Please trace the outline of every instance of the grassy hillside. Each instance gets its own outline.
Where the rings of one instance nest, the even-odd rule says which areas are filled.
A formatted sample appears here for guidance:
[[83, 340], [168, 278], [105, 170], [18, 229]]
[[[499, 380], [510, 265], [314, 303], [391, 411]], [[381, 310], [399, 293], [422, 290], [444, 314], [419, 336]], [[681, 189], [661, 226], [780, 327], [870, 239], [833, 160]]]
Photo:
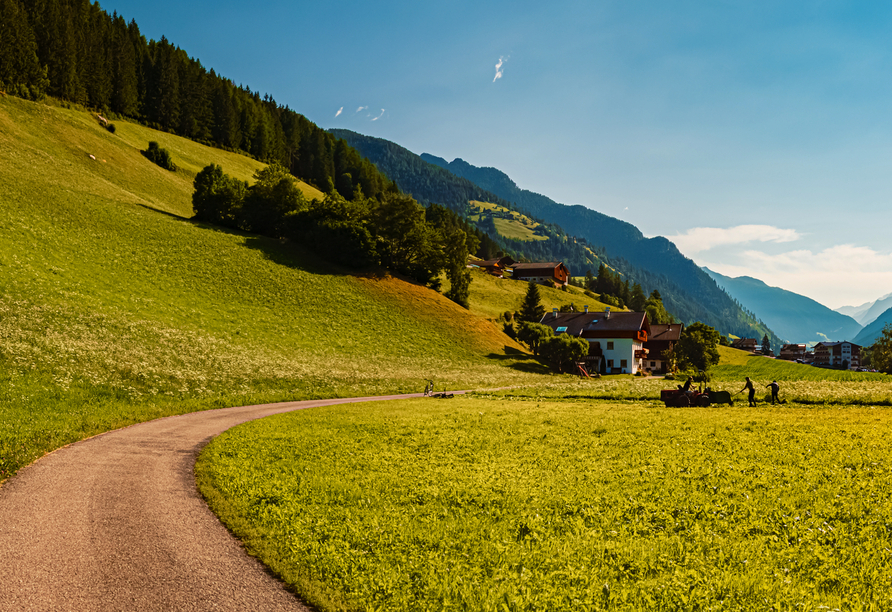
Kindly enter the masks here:
[[493, 214], [493, 223], [499, 235], [510, 239], [522, 241], [535, 241], [548, 240], [547, 236], [535, 233], [536, 228], [541, 227], [539, 223], [522, 214], [496, 204], [471, 200], [469, 204], [472, 214], [467, 218], [477, 224], [485, 218], [487, 212]]
[[[527, 356], [492, 323], [461, 308], [432, 291], [389, 277], [356, 277], [327, 265], [289, 244], [190, 222], [193, 173], [212, 161], [237, 178], [249, 180], [260, 164], [246, 157], [209, 148], [132, 124], [118, 122], [115, 135], [99, 127], [87, 112], [29, 103], [6, 96], [0, 99], [0, 480], [45, 451], [105, 429], [166, 414], [216, 406], [306, 397], [422, 390], [427, 378], [449, 388], [502, 385], [520, 378], [506, 347], [522, 361]], [[139, 154], [152, 139], [169, 150], [179, 170], [164, 171]]]
[[[470, 289], [470, 297], [471, 311], [493, 321], [498, 319], [507, 312], [513, 313], [520, 310], [521, 303], [528, 290], [529, 284], [524, 281], [518, 281], [508, 278], [500, 279], [475, 268], [472, 272], [472, 283]], [[608, 306], [585, 294], [584, 290], [568, 285], [566, 290], [539, 285], [539, 290], [542, 304], [548, 312], [563, 305], [574, 304], [580, 311], [587, 304], [593, 312], [603, 310]], [[444, 293], [449, 287], [449, 282], [444, 278]], [[615, 312], [617, 307], [611, 307]]]

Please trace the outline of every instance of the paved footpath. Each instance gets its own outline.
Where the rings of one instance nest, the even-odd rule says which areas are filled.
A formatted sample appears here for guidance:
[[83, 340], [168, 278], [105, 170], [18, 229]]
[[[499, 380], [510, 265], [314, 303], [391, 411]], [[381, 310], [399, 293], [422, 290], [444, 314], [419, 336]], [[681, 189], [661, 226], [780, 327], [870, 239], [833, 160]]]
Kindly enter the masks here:
[[55, 451], [22, 470], [0, 488], [0, 611], [220, 611], [247, 611], [308, 610], [241, 547], [203, 502], [194, 483], [194, 465], [198, 452], [214, 436], [238, 424], [261, 417], [304, 408], [353, 402], [420, 397], [412, 395], [296, 402], [222, 409], [164, 418], [103, 434]]

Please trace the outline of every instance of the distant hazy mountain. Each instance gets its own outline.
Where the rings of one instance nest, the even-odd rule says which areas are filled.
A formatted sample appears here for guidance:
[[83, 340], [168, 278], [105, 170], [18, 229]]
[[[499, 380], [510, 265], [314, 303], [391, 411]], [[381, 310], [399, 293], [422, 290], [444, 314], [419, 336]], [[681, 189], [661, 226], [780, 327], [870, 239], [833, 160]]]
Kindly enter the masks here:
[[892, 308], [889, 308], [864, 327], [862, 331], [854, 338], [853, 342], [862, 346], [869, 346], [875, 342], [882, 334], [883, 328], [886, 324], [892, 323]]
[[851, 317], [830, 309], [807, 297], [776, 287], [770, 287], [760, 280], [746, 276], [734, 278], [727, 277], [703, 267], [710, 276], [745, 308], [755, 313], [774, 331], [789, 342], [802, 343], [810, 343], [822, 341], [854, 341], [862, 327], [856, 320]]
[[872, 302], [865, 303], [860, 306], [844, 306], [836, 309], [836, 312], [850, 316], [864, 326], [867, 326], [874, 321], [887, 310], [892, 307], [892, 292]]

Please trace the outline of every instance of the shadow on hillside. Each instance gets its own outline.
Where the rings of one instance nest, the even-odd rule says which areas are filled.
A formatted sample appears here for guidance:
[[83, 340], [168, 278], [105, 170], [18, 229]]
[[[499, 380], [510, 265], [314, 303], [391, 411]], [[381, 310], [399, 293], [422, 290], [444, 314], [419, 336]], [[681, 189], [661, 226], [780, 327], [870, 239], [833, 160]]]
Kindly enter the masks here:
[[172, 212], [165, 210], [146, 204], [138, 202], [133, 202], [134, 205], [154, 212], [174, 218], [178, 220], [182, 220], [189, 221], [190, 218], [182, 216]]
[[506, 363], [505, 366], [522, 372], [534, 374], [549, 374], [553, 372], [552, 368], [540, 362], [537, 357], [510, 346], [505, 346], [503, 354], [490, 353], [486, 358], [504, 362], [511, 361], [515, 363]]
[[350, 275], [350, 272], [338, 265], [327, 261], [299, 245], [287, 240], [281, 240], [253, 234], [242, 234], [246, 236], [245, 247], [260, 252], [263, 257], [276, 264], [292, 268], [298, 268], [313, 274], [342, 275]]

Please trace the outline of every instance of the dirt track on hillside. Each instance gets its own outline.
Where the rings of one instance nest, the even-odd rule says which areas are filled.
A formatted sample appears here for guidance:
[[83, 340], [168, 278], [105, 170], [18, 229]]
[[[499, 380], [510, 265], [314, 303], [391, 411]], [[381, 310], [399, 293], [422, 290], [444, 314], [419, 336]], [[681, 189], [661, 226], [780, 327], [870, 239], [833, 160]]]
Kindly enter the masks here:
[[193, 471], [198, 452], [212, 437], [240, 423], [273, 414], [323, 405], [421, 396], [415, 395], [325, 400], [222, 409], [165, 418], [103, 434], [56, 451], [22, 470], [0, 488], [0, 611], [62, 610], [83, 611], [260, 610], [308, 610], [242, 548], [209, 510], [197, 492]]

